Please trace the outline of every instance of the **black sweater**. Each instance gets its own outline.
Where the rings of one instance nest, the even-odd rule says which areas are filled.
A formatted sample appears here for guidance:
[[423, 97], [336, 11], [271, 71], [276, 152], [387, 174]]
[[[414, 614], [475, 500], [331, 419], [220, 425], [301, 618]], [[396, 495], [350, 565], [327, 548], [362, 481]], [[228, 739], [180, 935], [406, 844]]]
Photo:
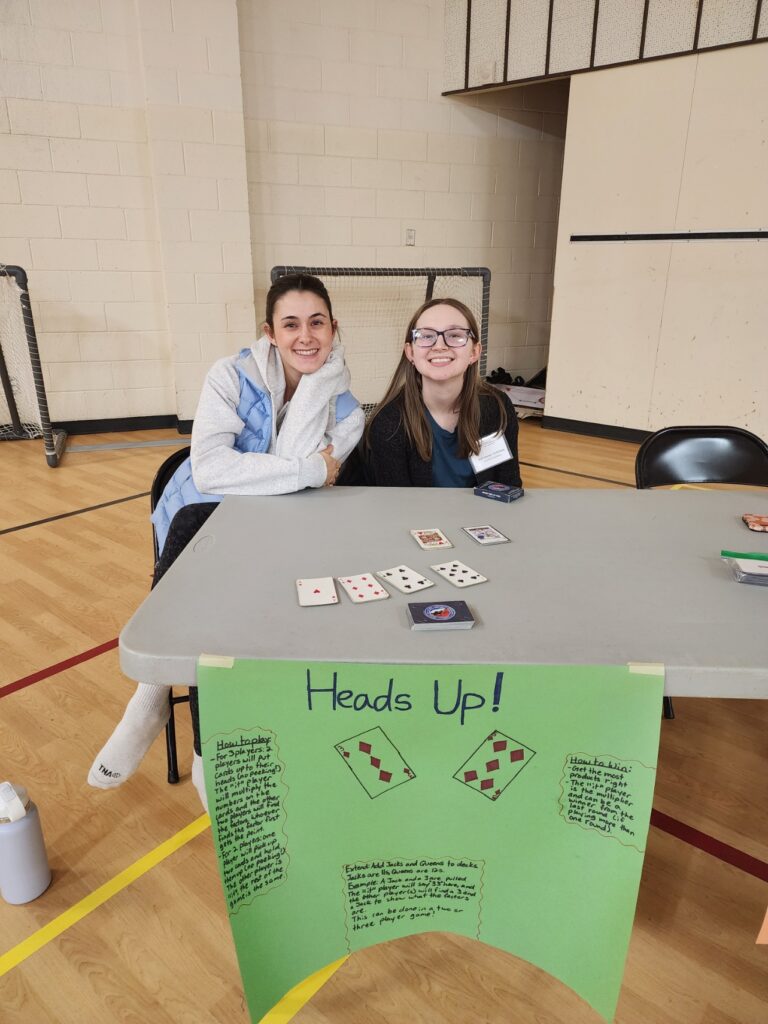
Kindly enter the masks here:
[[[402, 420], [402, 401], [397, 397], [379, 412], [371, 424], [370, 435], [370, 447], [361, 446], [364, 465], [362, 475], [359, 466], [351, 466], [340, 483], [365, 483], [375, 486], [433, 486], [431, 463], [421, 459], [415, 447], [410, 444]], [[500, 392], [500, 397], [505, 407], [508, 419], [505, 436], [512, 454], [512, 459], [476, 474], [477, 484], [491, 480], [515, 486], [522, 486], [518, 458], [518, 425], [514, 409], [507, 396]], [[480, 395], [480, 437], [497, 433], [500, 425], [498, 406], [492, 395]]]

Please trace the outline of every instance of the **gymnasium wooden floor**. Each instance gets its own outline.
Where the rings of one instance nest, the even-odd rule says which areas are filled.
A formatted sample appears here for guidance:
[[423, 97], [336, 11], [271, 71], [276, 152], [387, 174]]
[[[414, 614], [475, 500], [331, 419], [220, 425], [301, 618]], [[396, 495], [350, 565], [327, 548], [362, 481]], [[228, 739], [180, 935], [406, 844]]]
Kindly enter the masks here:
[[[147, 494], [154, 471], [172, 449], [163, 447], [68, 453], [57, 470], [47, 469], [39, 441], [0, 444], [0, 777], [24, 783], [41, 810], [54, 879], [47, 893], [21, 908], [0, 902], [0, 1020], [5, 1024], [187, 1024], [248, 1021], [208, 828], [35, 951], [39, 930], [100, 888], [200, 817], [201, 808], [190, 781], [191, 739], [185, 707], [177, 713], [183, 780], [175, 787], [165, 783], [163, 740], [157, 740], [138, 773], [123, 787], [110, 792], [92, 790], [84, 780], [93, 757], [122, 711], [133, 685], [120, 674], [114, 640], [149, 588], [152, 563]], [[675, 722], [664, 722], [654, 805], [662, 827], [651, 827], [638, 908], [616, 1020], [621, 1024], [764, 1024], [768, 1019], [768, 946], [754, 944], [768, 901], [768, 702], [680, 699]], [[439, 934], [417, 937], [354, 955], [293, 1019], [300, 1024], [596, 1024], [600, 1018], [572, 992], [536, 968], [480, 944]], [[521, 423], [521, 457], [525, 487], [633, 487], [634, 445], [545, 431], [530, 420]], [[71, 438], [74, 444], [178, 438], [172, 431]], [[682, 840], [669, 831], [669, 818], [698, 830]]]

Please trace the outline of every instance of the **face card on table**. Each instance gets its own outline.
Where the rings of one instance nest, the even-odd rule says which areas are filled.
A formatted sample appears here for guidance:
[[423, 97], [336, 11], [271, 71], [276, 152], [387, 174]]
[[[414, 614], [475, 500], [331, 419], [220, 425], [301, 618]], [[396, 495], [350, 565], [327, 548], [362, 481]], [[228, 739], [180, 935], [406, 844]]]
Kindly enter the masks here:
[[376, 575], [403, 593], [412, 593], [433, 586], [433, 582], [421, 573], [403, 564], [389, 569], [377, 571]]
[[298, 579], [296, 582], [298, 598], [300, 606], [314, 606], [338, 603], [338, 597], [332, 576], [324, 578], [314, 578]]
[[365, 573], [360, 575], [336, 577], [338, 581], [351, 599], [353, 603], [358, 604], [385, 599], [390, 596], [388, 592], [372, 573]]
[[449, 548], [453, 545], [442, 531], [437, 528], [425, 528], [423, 529], [414, 529], [410, 531], [411, 535], [422, 549]]
[[431, 568], [449, 582], [455, 586], [461, 588], [487, 582], [487, 578], [475, 570], [461, 562], [457, 561], [436, 565], [432, 565]]

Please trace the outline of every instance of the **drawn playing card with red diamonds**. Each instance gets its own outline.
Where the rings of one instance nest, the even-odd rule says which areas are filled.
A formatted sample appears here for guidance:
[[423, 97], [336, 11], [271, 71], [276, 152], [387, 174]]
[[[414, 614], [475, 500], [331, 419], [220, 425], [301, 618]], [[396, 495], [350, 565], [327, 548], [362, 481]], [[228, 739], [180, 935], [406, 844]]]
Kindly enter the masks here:
[[381, 727], [375, 727], [350, 738], [336, 745], [336, 749], [369, 797], [373, 799], [415, 778], [415, 774]]
[[337, 577], [338, 581], [354, 603], [361, 603], [385, 599], [390, 596], [388, 592], [372, 573], [365, 573], [361, 575]]
[[317, 578], [299, 579], [296, 582], [298, 598], [300, 606], [312, 606], [338, 603], [338, 597], [332, 576], [325, 578]]
[[515, 739], [498, 731], [494, 731], [484, 739], [455, 774], [454, 778], [492, 800], [496, 800], [523, 769], [536, 753], [533, 749]]

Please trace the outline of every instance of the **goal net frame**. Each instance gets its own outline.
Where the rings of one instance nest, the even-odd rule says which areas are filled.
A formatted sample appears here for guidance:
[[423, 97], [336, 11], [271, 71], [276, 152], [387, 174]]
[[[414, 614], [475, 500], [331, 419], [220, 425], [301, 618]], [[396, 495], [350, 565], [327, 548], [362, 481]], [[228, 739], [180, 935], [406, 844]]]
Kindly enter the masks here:
[[[481, 377], [486, 376], [491, 270], [485, 267], [374, 268], [368, 267], [328, 267], [293, 265], [275, 265], [271, 271], [271, 280], [273, 284], [282, 276], [301, 273], [314, 275], [327, 283], [333, 300], [333, 280], [357, 278], [362, 279], [423, 279], [423, 295], [420, 301], [425, 301], [441, 296], [440, 285], [441, 279], [477, 279], [479, 290], [478, 301], [471, 303], [463, 299], [472, 309], [478, 322], [482, 347], [479, 368]], [[375, 406], [370, 403], [362, 403], [367, 412]], [[419, 301], [415, 301], [411, 313], [418, 307]], [[449, 297], [449, 293], [444, 293], [444, 297]]]
[[[0, 264], [0, 278], [12, 280], [16, 287], [25, 337], [13, 337], [12, 342], [14, 347], [13, 358], [8, 350], [10, 346], [5, 329], [0, 332], [0, 382], [2, 389], [0, 396], [0, 440], [17, 440], [43, 437], [46, 461], [51, 468], [58, 466], [66, 439], [66, 433], [51, 426], [39, 352], [29, 296], [27, 275], [22, 267]], [[20, 403], [26, 415], [22, 415], [19, 410]], [[3, 404], [7, 407], [8, 424], [4, 422], [7, 414]]]

